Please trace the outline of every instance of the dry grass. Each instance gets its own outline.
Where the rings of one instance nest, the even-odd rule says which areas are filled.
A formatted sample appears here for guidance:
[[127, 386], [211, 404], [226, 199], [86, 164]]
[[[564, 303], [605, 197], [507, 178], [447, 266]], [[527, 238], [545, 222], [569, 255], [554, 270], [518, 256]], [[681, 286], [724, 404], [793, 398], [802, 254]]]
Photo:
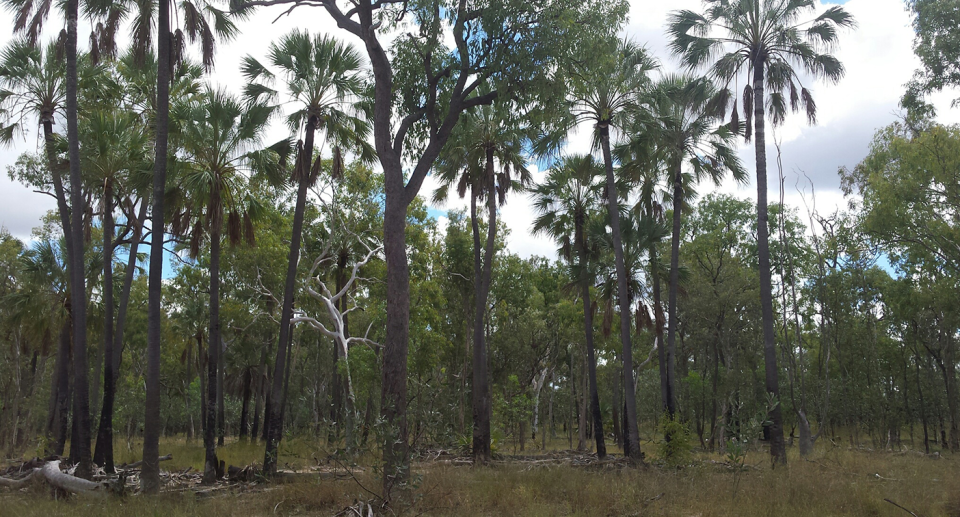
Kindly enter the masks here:
[[[519, 515], [542, 516], [566, 515], [721, 516], [905, 516], [909, 514], [883, 500], [887, 498], [921, 516], [960, 516], [960, 463], [951, 454], [939, 459], [913, 453], [860, 452], [839, 448], [821, 448], [809, 462], [792, 455], [788, 467], [771, 470], [763, 452], [749, 454], [747, 463], [754, 466], [738, 475], [720, 463], [724, 458], [702, 453], [694, 466], [671, 471], [657, 467], [623, 468], [615, 464], [580, 466], [508, 461], [481, 468], [434, 463], [417, 465], [417, 487], [410, 493], [411, 504], [396, 509], [405, 514], [473, 516]], [[0, 516], [145, 516], [174, 517], [200, 515], [213, 516], [332, 515], [357, 501], [371, 497], [357, 483], [372, 488], [379, 486], [370, 468], [356, 479], [320, 480], [315, 478], [270, 487], [265, 491], [237, 493], [199, 501], [192, 493], [163, 495], [157, 498], [129, 497], [125, 500], [90, 500], [52, 501], [42, 489], [27, 493], [0, 492]], [[164, 463], [164, 468], [197, 467], [202, 460], [201, 446], [170, 441], [160, 451], [173, 453], [176, 460]], [[322, 446], [305, 442], [289, 443], [281, 462], [304, 467], [317, 464], [313, 458], [324, 454]], [[227, 463], [242, 464], [261, 459], [262, 448], [235, 442], [220, 450]], [[135, 459], [119, 455], [118, 462]]]

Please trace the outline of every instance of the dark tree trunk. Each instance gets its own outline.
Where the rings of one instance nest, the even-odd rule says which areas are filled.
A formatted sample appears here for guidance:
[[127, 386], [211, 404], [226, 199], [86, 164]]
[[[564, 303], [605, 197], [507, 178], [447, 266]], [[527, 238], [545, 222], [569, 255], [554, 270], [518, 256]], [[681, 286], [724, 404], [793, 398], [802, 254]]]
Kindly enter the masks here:
[[[473, 378], [472, 395], [473, 417], [473, 456], [475, 463], [485, 463], [491, 460], [491, 432], [490, 428], [491, 402], [484, 323], [494, 256], [497, 219], [496, 208], [497, 195], [494, 186], [493, 149], [486, 149], [485, 180], [488, 184], [474, 189], [471, 194], [471, 220], [474, 240], [475, 306], [473, 337]], [[483, 250], [483, 259], [481, 263], [481, 243], [477, 202], [480, 187], [486, 191], [488, 222], [486, 244]]]
[[[409, 448], [406, 412], [407, 404], [407, 371], [409, 320], [409, 269], [406, 252], [405, 228], [407, 205], [399, 156], [395, 156], [395, 163], [388, 163], [384, 168], [385, 196], [384, 229], [384, 252], [387, 269], [387, 319], [383, 352], [381, 395], [381, 416], [384, 422], [384, 432], [381, 437], [384, 469], [383, 482], [383, 493], [389, 498], [395, 485], [403, 483], [409, 477]], [[390, 109], [388, 105], [382, 106], [378, 95], [377, 109]], [[385, 158], [381, 155], [382, 164]]]
[[[596, 374], [596, 356], [594, 344], [593, 325], [593, 316], [591, 308], [590, 285], [587, 269], [588, 265], [586, 242], [584, 235], [584, 222], [585, 214], [576, 214], [575, 240], [579, 255], [581, 297], [583, 301], [585, 335], [587, 350], [587, 363], [589, 383], [589, 391], [593, 421], [596, 450], [599, 459], [603, 459], [606, 455], [606, 451]], [[619, 396], [615, 396], [614, 406], [619, 405]], [[615, 421], [617, 412], [615, 409], [614, 414]], [[614, 428], [620, 428], [616, 424]], [[616, 435], [620, 434], [618, 429]]]
[[[222, 337], [217, 344], [218, 352], [217, 377], [217, 443], [218, 447], [224, 446], [225, 424], [224, 389], [224, 351], [222, 345]], [[217, 304], [219, 309], [219, 300]]]
[[71, 453], [76, 450], [79, 463], [75, 475], [87, 479], [92, 476], [90, 441], [91, 430], [89, 408], [87, 346], [86, 295], [84, 272], [84, 257], [83, 198], [79, 142], [78, 119], [77, 30], [79, 0], [67, 0], [66, 9], [67, 32], [66, 45], [66, 110], [71, 196], [71, 230], [74, 252], [70, 258], [71, 265], [68, 269], [71, 280], [73, 323], [74, 395], [74, 417], [77, 422], [77, 440], [71, 443]]
[[755, 149], [758, 198], [757, 203], [758, 223], [757, 228], [761, 306], [764, 349], [765, 381], [766, 390], [777, 402], [770, 412], [769, 417], [770, 454], [774, 464], [786, 464], [787, 459], [783, 434], [783, 421], [780, 400], [776, 350], [769, 243], [767, 188], [767, 177], [764, 120], [764, 63], [758, 61], [754, 66], [753, 84]]
[[613, 162], [610, 148], [609, 121], [604, 121], [599, 128], [606, 175], [606, 191], [614, 249], [617, 280], [617, 290], [619, 306], [624, 384], [625, 419], [624, 440], [624, 454], [633, 459], [642, 460], [639, 444], [639, 431], [637, 423], [635, 382], [633, 372], [630, 314], [630, 302], [627, 284], [627, 275], [624, 257], [620, 226], [618, 194], [613, 169]]
[[255, 395], [255, 404], [253, 421], [251, 433], [251, 436], [254, 441], [259, 440], [260, 422], [262, 411], [262, 406], [265, 397], [265, 393], [267, 361], [267, 357], [269, 353], [270, 343], [261, 350], [260, 363], [257, 372]]
[[210, 223], [210, 272], [209, 325], [207, 345], [207, 395], [205, 405], [204, 443], [205, 451], [205, 459], [202, 483], [212, 485], [219, 477], [219, 463], [216, 453], [216, 445], [219, 359], [220, 351], [219, 284], [219, 280], [222, 217], [219, 191], [215, 185], [211, 197], [210, 209], [215, 211]]
[[135, 225], [134, 232], [130, 246], [128, 259], [124, 274], [124, 280], [119, 302], [114, 337], [113, 353], [114, 375], [114, 390], [119, 376], [119, 371], [122, 364], [123, 338], [132, 285], [135, 277], [137, 258], [141, 241], [143, 237], [143, 227], [146, 217], [148, 200], [142, 198], [137, 218], [133, 223]]
[[271, 477], [276, 473], [277, 463], [277, 453], [281, 437], [282, 421], [282, 403], [283, 381], [287, 358], [287, 344], [291, 328], [289, 323], [292, 318], [297, 267], [299, 262], [301, 239], [307, 190], [309, 185], [308, 178], [312, 164], [315, 132], [317, 123], [316, 117], [311, 116], [305, 128], [305, 139], [300, 162], [301, 169], [298, 174], [299, 181], [285, 282], [277, 351], [272, 384], [266, 406], [264, 428], [264, 438], [266, 442], [264, 464], [264, 474]]
[[55, 364], [55, 373], [53, 379], [50, 403], [50, 412], [47, 425], [47, 434], [49, 441], [47, 453], [59, 456], [63, 454], [65, 447], [69, 413], [69, 384], [71, 357], [71, 334], [72, 320], [68, 308], [65, 313], [60, 332], [57, 356]]
[[677, 311], [679, 280], [679, 263], [680, 235], [683, 201], [683, 192], [681, 162], [679, 160], [674, 164], [673, 219], [671, 250], [670, 278], [668, 300], [668, 334], [666, 350], [666, 372], [667, 376], [665, 405], [670, 418], [674, 418], [676, 413], [676, 398], [675, 391], [676, 387], [675, 372], [676, 333], [678, 328]]
[[657, 352], [660, 378], [661, 410], [666, 412], [669, 408], [667, 403], [669, 396], [666, 351], [666, 347], [663, 334], [665, 318], [664, 319], [661, 297], [661, 286], [659, 264], [655, 243], [649, 246], [648, 254], [651, 271], [651, 280], [653, 296], [653, 302], [655, 337], [658, 348]]
[[242, 404], [241, 415], [239, 429], [239, 439], [246, 442], [248, 434], [248, 421], [249, 405], [252, 393], [251, 384], [252, 386], [252, 373], [248, 368], [244, 373], [243, 387]]
[[151, 219], [151, 244], [148, 286], [148, 339], [146, 359], [147, 364], [145, 408], [143, 461], [141, 475], [141, 489], [145, 494], [157, 493], [160, 487], [159, 470], [160, 399], [160, 364], [163, 256], [164, 224], [164, 205], [167, 165], [169, 106], [169, 87], [171, 71], [170, 25], [169, 20], [170, 0], [158, 0], [157, 11], [158, 54], [156, 137]]
[[108, 474], [114, 473], [113, 447], [113, 431], [112, 426], [116, 376], [115, 372], [114, 335], [113, 269], [112, 269], [114, 222], [113, 218], [112, 185], [107, 180], [104, 184], [103, 201], [103, 284], [102, 288], [104, 309], [103, 350], [104, 365], [103, 376], [103, 399], [94, 458], [96, 464], [103, 467]]

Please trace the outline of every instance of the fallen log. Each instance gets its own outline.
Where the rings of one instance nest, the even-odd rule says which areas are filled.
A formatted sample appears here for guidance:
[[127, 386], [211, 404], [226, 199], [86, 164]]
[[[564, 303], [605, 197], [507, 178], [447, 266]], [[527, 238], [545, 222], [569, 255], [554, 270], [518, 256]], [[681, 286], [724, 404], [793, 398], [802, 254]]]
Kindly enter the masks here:
[[19, 479], [12, 479], [0, 477], [0, 486], [10, 487], [17, 490], [26, 486], [34, 477], [40, 469], [34, 468], [30, 472], [27, 476]]
[[71, 493], [80, 494], [98, 495], [103, 493], [108, 489], [108, 485], [94, 482], [61, 472], [59, 466], [60, 460], [47, 462], [41, 469], [41, 473], [46, 482], [52, 486]]

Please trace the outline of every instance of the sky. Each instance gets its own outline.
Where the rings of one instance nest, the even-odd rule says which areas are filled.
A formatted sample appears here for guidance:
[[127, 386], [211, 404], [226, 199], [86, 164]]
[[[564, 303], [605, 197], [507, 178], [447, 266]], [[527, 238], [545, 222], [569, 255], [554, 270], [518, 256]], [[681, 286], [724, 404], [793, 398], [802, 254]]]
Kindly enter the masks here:
[[[824, 214], [847, 205], [839, 189], [838, 168], [855, 166], [867, 153], [874, 131], [898, 119], [897, 104], [906, 83], [920, 63], [912, 52], [913, 33], [903, 0], [850, 0], [818, 4], [817, 12], [834, 3], [841, 3], [856, 19], [857, 28], [842, 31], [836, 55], [846, 67], [846, 75], [837, 85], [814, 82], [809, 86], [818, 105], [818, 124], [809, 126], [803, 114], [790, 115], [783, 126], [768, 132], [768, 169], [771, 175], [769, 197], [772, 202], [780, 198], [776, 177], [774, 139], [780, 141], [785, 181], [784, 201], [806, 212], [796, 185], [804, 186], [810, 200], [808, 178], [814, 185], [818, 210]], [[329, 32], [352, 44], [358, 43], [351, 35], [339, 30], [321, 8], [302, 7], [285, 16], [284, 8], [261, 9], [252, 19], [239, 23], [241, 34], [235, 41], [219, 44], [216, 68], [207, 80], [238, 93], [242, 80], [237, 68], [246, 53], [262, 59], [268, 43], [296, 27]], [[43, 215], [55, 205], [53, 199], [10, 181], [5, 172], [21, 153], [39, 151], [39, 127], [10, 148], [0, 148], [0, 225], [19, 238], [27, 239]], [[668, 12], [679, 9], [701, 10], [701, 0], [631, 0], [630, 17], [623, 34], [646, 47], [660, 60], [663, 73], [678, 71], [678, 64], [668, 51], [665, 30]], [[523, 257], [534, 255], [555, 256], [555, 246], [549, 239], [529, 234], [534, 215], [529, 197], [515, 193], [501, 210], [501, 218], [510, 229], [508, 248]], [[942, 123], [960, 123], [960, 109], [950, 109], [950, 102], [959, 92], [945, 92], [931, 97]], [[713, 190], [756, 200], [756, 184], [739, 185], [729, 181], [717, 187], [701, 185], [701, 194]], [[566, 152], [575, 153], [589, 152], [589, 126], [572, 135]], [[442, 206], [430, 205], [430, 212], [444, 228], [446, 209], [465, 207], [457, 199]], [[752, 179], [754, 170], [753, 143], [741, 145], [740, 155]], [[428, 201], [437, 183], [428, 176], [420, 193]], [[277, 121], [268, 140], [283, 138], [286, 128]], [[0, 27], [12, 27], [12, 15], [3, 11], [0, 15]], [[0, 45], [6, 45], [11, 37], [9, 31], [0, 31]], [[47, 26], [50, 35], [59, 30], [53, 19]], [[540, 181], [544, 174], [532, 165], [534, 179]]]

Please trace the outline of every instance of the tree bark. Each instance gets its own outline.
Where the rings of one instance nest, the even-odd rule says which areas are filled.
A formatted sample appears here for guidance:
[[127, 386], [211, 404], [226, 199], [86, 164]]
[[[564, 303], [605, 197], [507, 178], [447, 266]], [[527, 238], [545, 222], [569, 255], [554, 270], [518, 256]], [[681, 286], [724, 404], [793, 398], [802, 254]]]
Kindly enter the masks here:
[[625, 419], [624, 440], [624, 452], [627, 457], [642, 461], [641, 451], [639, 445], [639, 431], [637, 423], [635, 382], [633, 372], [630, 314], [630, 302], [627, 284], [627, 277], [620, 226], [618, 194], [613, 169], [613, 162], [610, 148], [609, 121], [604, 121], [599, 125], [600, 137], [605, 167], [607, 199], [613, 240], [617, 281], [617, 289], [619, 306], [624, 384]]
[[[587, 271], [588, 263], [586, 245], [586, 240], [584, 234], [584, 222], [585, 214], [576, 214], [575, 231], [575, 237], [580, 263], [580, 278], [581, 296], [583, 301], [585, 336], [587, 351], [589, 388], [597, 456], [601, 459], [605, 458], [606, 452], [596, 373], [596, 355], [594, 343], [593, 324], [593, 316], [591, 308], [590, 283]], [[620, 397], [615, 397], [615, 407], [618, 403]]]
[[[493, 160], [493, 149], [488, 147], [486, 154], [484, 185], [476, 187], [471, 191], [471, 220], [474, 244], [474, 267], [475, 309], [473, 335], [473, 381], [472, 392], [473, 426], [473, 456], [475, 463], [488, 463], [491, 458], [491, 438], [490, 423], [491, 413], [490, 390], [484, 324], [494, 253], [496, 230], [496, 194], [494, 185]], [[481, 243], [477, 202], [481, 188], [485, 190], [488, 212], [488, 223], [486, 244], [483, 250], [483, 259], [481, 263]]]
[[151, 245], [148, 284], [148, 340], [146, 358], [147, 366], [144, 429], [143, 465], [141, 472], [141, 491], [150, 495], [159, 491], [160, 380], [161, 317], [164, 225], [164, 202], [166, 183], [169, 120], [169, 87], [171, 70], [170, 25], [170, 0], [158, 0], [157, 15], [158, 50], [157, 55], [158, 70], [157, 81], [156, 137], [151, 220]]
[[676, 334], [678, 329], [677, 312], [679, 281], [679, 261], [680, 239], [683, 199], [683, 192], [681, 163], [679, 159], [673, 166], [674, 181], [673, 206], [673, 221], [671, 245], [670, 281], [668, 299], [668, 334], [666, 350], [666, 372], [667, 376], [665, 405], [670, 419], [674, 418], [676, 414], [676, 395], [675, 366]]
[[94, 461], [97, 465], [102, 466], [107, 474], [114, 474], [113, 443], [113, 433], [112, 426], [116, 376], [114, 358], [114, 312], [113, 289], [113, 272], [112, 261], [114, 252], [113, 245], [114, 224], [112, 199], [113, 195], [112, 183], [108, 180], [104, 182], [102, 223], [103, 227], [103, 283], [102, 288], [104, 312], [103, 347], [103, 398]]
[[215, 182], [211, 196], [210, 209], [216, 211], [210, 221], [210, 251], [209, 318], [207, 366], [207, 393], [205, 409], [204, 441], [205, 459], [202, 483], [212, 485], [219, 477], [219, 463], [216, 453], [217, 413], [219, 385], [218, 379], [220, 347], [221, 345], [219, 309], [219, 280], [222, 216], [219, 191]]
[[87, 301], [84, 272], [83, 186], [81, 172], [78, 121], [77, 31], [79, 0], [67, 0], [66, 9], [67, 34], [66, 43], [66, 110], [71, 196], [71, 233], [74, 246], [70, 268], [73, 320], [74, 396], [74, 417], [77, 422], [77, 441], [71, 442], [71, 451], [76, 450], [79, 463], [76, 472], [80, 478], [89, 478], [92, 474], [90, 443], [90, 423], [88, 381], [86, 305]]
[[775, 399], [776, 404], [769, 413], [770, 454], [774, 464], [786, 464], [787, 459], [783, 434], [783, 420], [780, 400], [776, 350], [769, 243], [767, 190], [767, 177], [764, 122], [764, 63], [758, 59], [753, 68], [754, 124], [757, 186], [758, 192], [757, 206], [758, 222], [757, 227], [761, 306], [764, 350], [765, 378], [766, 392]]
[[298, 175], [299, 181], [285, 282], [277, 351], [271, 388], [269, 393], [270, 399], [266, 405], [264, 431], [266, 442], [264, 464], [264, 475], [269, 476], [276, 475], [278, 446], [281, 438], [282, 420], [282, 401], [284, 372], [286, 368], [288, 343], [291, 329], [289, 323], [292, 318], [297, 267], [299, 262], [301, 240], [306, 198], [309, 183], [307, 179], [312, 166], [315, 132], [318, 119], [311, 115], [305, 128], [305, 138], [301, 163], [301, 170]]
[[252, 372], [248, 369], [244, 371], [242, 405], [239, 429], [239, 439], [246, 442], [248, 434], [248, 421], [249, 405], [252, 393], [251, 385], [252, 385]]

